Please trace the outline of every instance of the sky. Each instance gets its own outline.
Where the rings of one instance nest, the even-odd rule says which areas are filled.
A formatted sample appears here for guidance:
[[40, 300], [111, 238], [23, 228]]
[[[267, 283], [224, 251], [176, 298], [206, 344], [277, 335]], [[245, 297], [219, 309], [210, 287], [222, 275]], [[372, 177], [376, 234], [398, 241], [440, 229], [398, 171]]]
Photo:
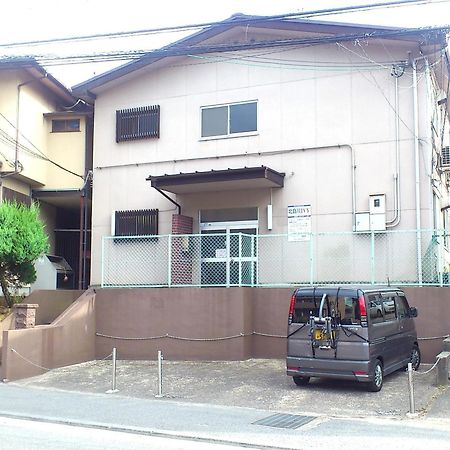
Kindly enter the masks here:
[[[179, 39], [190, 33], [163, 33], [136, 38], [109, 39], [39, 46], [1, 47], [2, 44], [124, 31], [129, 31], [200, 23], [223, 20], [238, 12], [251, 15], [271, 15], [307, 11], [362, 4], [377, 3], [382, 0], [228, 0], [224, 1], [208, 0], [166, 0], [162, 1], [146, 0], [78, 0], [74, 2], [64, 2], [60, 0], [15, 0], [2, 4], [2, 25], [0, 29], [0, 56], [93, 54], [104, 51], [125, 50], [151, 50]], [[439, 26], [450, 24], [450, 1], [438, 0], [432, 0], [424, 5], [405, 6], [354, 13], [322, 16], [316, 19], [343, 22], [352, 22], [391, 26], [410, 27]], [[75, 85], [120, 64], [116, 62], [110, 63], [83, 64], [59, 66], [46, 66], [47, 70], [68, 87]]]

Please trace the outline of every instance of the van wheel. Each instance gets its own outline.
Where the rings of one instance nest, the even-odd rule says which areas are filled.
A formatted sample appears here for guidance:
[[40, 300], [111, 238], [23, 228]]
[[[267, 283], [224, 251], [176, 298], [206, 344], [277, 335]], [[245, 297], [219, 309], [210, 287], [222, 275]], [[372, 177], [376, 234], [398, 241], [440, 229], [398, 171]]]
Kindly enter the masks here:
[[410, 357], [410, 361], [412, 365], [413, 370], [417, 371], [419, 367], [421, 362], [421, 355], [420, 350], [417, 345], [414, 345], [411, 351]]
[[299, 386], [303, 386], [307, 385], [310, 379], [310, 377], [300, 376], [293, 376], [293, 380], [296, 385]]
[[377, 392], [381, 390], [383, 383], [383, 370], [381, 362], [377, 359], [372, 370], [372, 379], [369, 383], [368, 386], [368, 390], [373, 392]]

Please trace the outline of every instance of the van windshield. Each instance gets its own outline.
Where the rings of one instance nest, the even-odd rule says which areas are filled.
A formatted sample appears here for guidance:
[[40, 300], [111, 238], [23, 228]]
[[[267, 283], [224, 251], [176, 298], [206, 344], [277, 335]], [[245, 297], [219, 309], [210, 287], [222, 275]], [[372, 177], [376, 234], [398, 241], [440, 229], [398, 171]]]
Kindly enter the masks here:
[[[322, 314], [323, 317], [329, 316], [338, 318], [338, 320], [343, 325], [361, 325], [361, 317], [358, 298], [356, 297], [342, 296], [337, 297], [332, 295], [327, 295]], [[322, 297], [320, 294], [315, 296], [297, 296], [295, 301], [293, 318], [292, 323], [305, 323], [309, 321], [311, 316], [319, 317], [319, 308]]]

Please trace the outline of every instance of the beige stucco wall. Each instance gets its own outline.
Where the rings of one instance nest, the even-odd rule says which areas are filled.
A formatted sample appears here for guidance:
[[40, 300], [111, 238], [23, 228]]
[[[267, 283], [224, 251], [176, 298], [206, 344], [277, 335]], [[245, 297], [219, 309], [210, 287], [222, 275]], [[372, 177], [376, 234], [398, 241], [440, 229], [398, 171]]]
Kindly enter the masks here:
[[[85, 121], [83, 116], [75, 116], [81, 120], [81, 132], [65, 133], [51, 133], [51, 118], [45, 118], [43, 114], [54, 112], [56, 108], [56, 100], [54, 95], [40, 85], [38, 79], [34, 79], [23, 71], [11, 70], [1, 70], [0, 76], [0, 126], [12, 139], [16, 139], [17, 119], [19, 132], [18, 137], [18, 142], [29, 150], [18, 147], [18, 158], [23, 167], [22, 176], [27, 178], [27, 183], [32, 187], [59, 188], [78, 188], [82, 186], [83, 180], [62, 170], [54, 165], [31, 153], [46, 157], [75, 172], [84, 175], [85, 127]], [[14, 162], [15, 156], [15, 143], [7, 144], [0, 142], [0, 150], [10, 161]], [[0, 157], [0, 161], [3, 161], [5, 170], [12, 170], [11, 166], [6, 163], [4, 157]], [[18, 90], [18, 84], [24, 83]], [[17, 116], [17, 107], [20, 111]]]
[[[297, 66], [292, 67], [220, 61], [208, 56], [170, 60], [167, 67], [141, 69], [127, 80], [118, 80], [111, 89], [105, 88], [98, 91], [95, 105], [93, 230], [91, 283], [101, 283], [101, 237], [109, 234], [112, 210], [154, 208], [160, 209], [160, 234], [169, 233], [174, 206], [149, 186], [146, 176], [266, 165], [287, 175], [283, 189], [267, 189], [180, 195], [175, 198], [183, 207], [183, 214], [194, 217], [194, 229], [198, 231], [198, 209], [255, 206], [259, 209], [260, 233], [287, 233], [287, 205], [312, 204], [312, 231], [352, 231], [352, 164], [350, 147], [354, 150], [356, 211], [368, 211], [369, 194], [385, 192], [387, 201], [387, 221], [393, 217], [395, 158], [395, 81], [391, 74], [391, 65], [356, 68], [368, 60], [407, 59], [408, 45], [385, 41], [382, 45], [371, 43], [362, 50], [352, 45], [347, 49], [337, 46], [318, 46], [271, 53], [271, 58], [298, 61], [354, 63], [355, 70], [307, 69]], [[401, 221], [397, 229], [416, 228], [415, 203], [412, 72], [408, 68], [399, 81]], [[200, 107], [247, 100], [258, 100], [258, 133], [248, 137], [200, 140]], [[154, 104], [161, 105], [161, 139], [115, 143], [115, 110]], [[432, 195], [429, 180], [431, 150], [428, 145], [429, 115], [425, 76], [419, 76], [420, 143], [421, 228], [433, 227]], [[267, 230], [264, 216], [272, 194], [273, 231]]]
[[[80, 119], [80, 131], [72, 132], [52, 132], [52, 118], [48, 117], [45, 124], [47, 129], [47, 146], [49, 158], [64, 167], [68, 168], [75, 173], [84, 176], [85, 164], [85, 152], [86, 126], [85, 117], [73, 115], [59, 116], [53, 118], [57, 120], [74, 119]], [[52, 164], [47, 164], [47, 174], [46, 189], [81, 188], [83, 185], [83, 179], [67, 172]]]

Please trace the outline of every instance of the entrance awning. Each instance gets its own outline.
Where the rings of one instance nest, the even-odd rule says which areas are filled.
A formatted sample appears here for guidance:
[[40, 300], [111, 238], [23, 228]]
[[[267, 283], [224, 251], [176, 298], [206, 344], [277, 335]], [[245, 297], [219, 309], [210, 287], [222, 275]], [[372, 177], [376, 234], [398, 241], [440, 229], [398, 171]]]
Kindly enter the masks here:
[[248, 167], [234, 169], [214, 170], [199, 172], [172, 174], [167, 174], [159, 176], [149, 176], [146, 180], [151, 182], [151, 186], [157, 189], [177, 194], [216, 191], [283, 187], [285, 174], [276, 171], [266, 166]]

